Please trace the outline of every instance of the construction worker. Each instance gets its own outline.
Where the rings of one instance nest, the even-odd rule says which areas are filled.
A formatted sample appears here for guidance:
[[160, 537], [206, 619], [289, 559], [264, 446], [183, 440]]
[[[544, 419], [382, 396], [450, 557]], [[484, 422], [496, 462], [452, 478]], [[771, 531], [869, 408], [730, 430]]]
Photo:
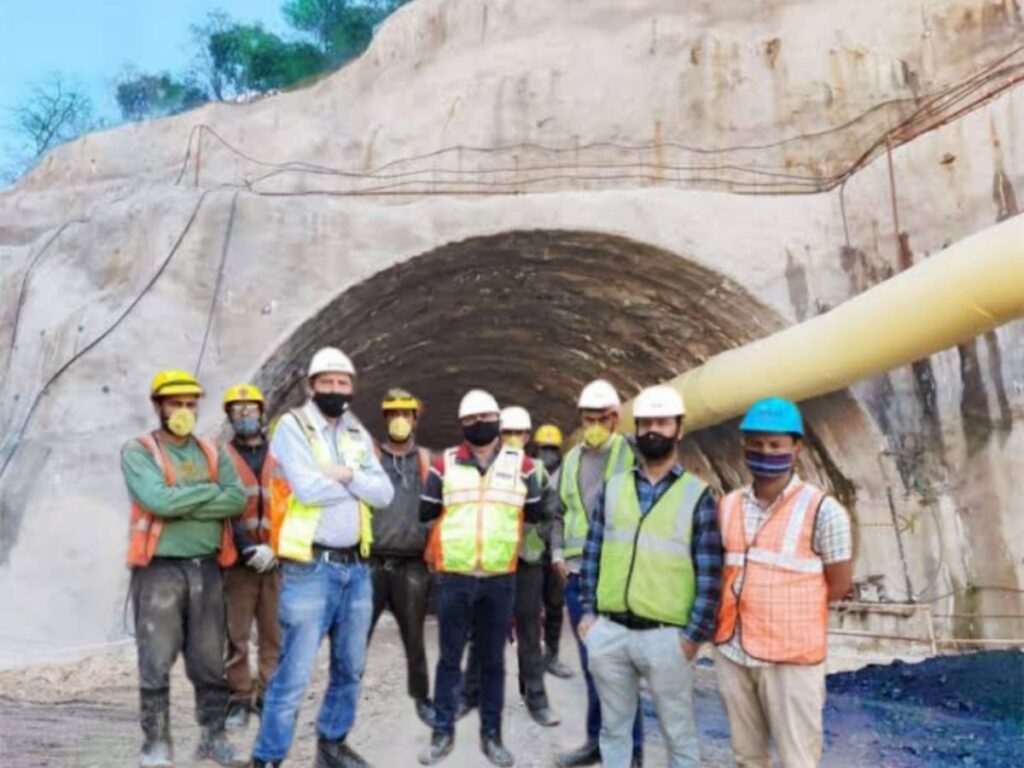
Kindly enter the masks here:
[[371, 507], [382, 508], [390, 504], [394, 491], [374, 452], [372, 438], [349, 408], [355, 389], [356, 371], [350, 359], [340, 350], [328, 346], [314, 354], [307, 373], [308, 402], [280, 417], [270, 443], [275, 462], [272, 480], [271, 539], [283, 573], [279, 613], [283, 634], [283, 652], [266, 690], [260, 730], [253, 749], [253, 766], [281, 765], [292, 743], [298, 711], [311, 676], [317, 652], [325, 634], [330, 638], [329, 684], [318, 716], [317, 768], [352, 768], [367, 765], [346, 741], [354, 720], [372, 615], [372, 589], [366, 561], [372, 539]]
[[[242, 515], [232, 520], [235, 544], [240, 556], [239, 561], [223, 573], [229, 649], [226, 671], [232, 697], [227, 722], [227, 728], [245, 728], [250, 712], [261, 710], [263, 693], [277, 663], [281, 645], [281, 636], [277, 613], [280, 588], [280, 570], [270, 542], [270, 494], [272, 462], [264, 432], [265, 401], [262, 392], [252, 384], [240, 384], [227, 389], [222, 403], [234, 434], [233, 440], [224, 445], [224, 451], [233, 461], [246, 493], [246, 506]], [[258, 677], [254, 684], [249, 663], [249, 647], [254, 619], [258, 634]]]
[[435, 682], [435, 725], [430, 746], [418, 758], [423, 765], [437, 763], [449, 754], [454, 746], [454, 728], [461, 676], [460, 664], [471, 626], [481, 665], [481, 744], [484, 755], [496, 766], [512, 766], [515, 760], [501, 742], [501, 719], [504, 696], [504, 648], [507, 628], [513, 617], [516, 567], [522, 540], [523, 522], [541, 522], [544, 512], [539, 474], [534, 463], [521, 449], [499, 443], [499, 407], [493, 396], [482, 390], [470, 390], [460, 402], [459, 417], [465, 441], [447, 450], [432, 465], [420, 506], [421, 522], [437, 521], [438, 545], [436, 556], [440, 653]]
[[370, 565], [373, 590], [373, 611], [371, 632], [385, 609], [389, 609], [396, 620], [406, 655], [408, 692], [415, 703], [416, 713], [426, 725], [433, 727], [434, 712], [430, 696], [424, 630], [432, 580], [424, 559], [428, 528], [419, 522], [418, 509], [431, 459], [430, 451], [415, 444], [416, 429], [422, 407], [420, 401], [404, 389], [390, 389], [381, 402], [388, 437], [378, 448], [381, 464], [396, 490], [390, 506], [373, 511], [374, 542]]
[[192, 435], [202, 388], [193, 376], [183, 370], [166, 370], [155, 375], [149, 392], [160, 427], [124, 445], [120, 461], [132, 504], [127, 562], [132, 569], [131, 590], [135, 623], [142, 725], [144, 741], [138, 760], [141, 768], [171, 768], [173, 761], [169, 723], [169, 675], [179, 653], [185, 653], [185, 670], [195, 689], [196, 717], [203, 730], [195, 759], [207, 759], [226, 766], [246, 766], [248, 761], [229, 744], [224, 733], [230, 693], [224, 671], [225, 625], [221, 567], [230, 567], [237, 558], [229, 519], [244, 510], [245, 494], [230, 457], [210, 441]]
[[[542, 560], [544, 567], [543, 602], [544, 612], [544, 664], [547, 672], [561, 679], [567, 679], [573, 676], [572, 670], [558, 658], [563, 623], [565, 583], [552, 566], [550, 539], [549, 535]], [[537, 429], [533, 439], [534, 457], [540, 461], [550, 479], [551, 486], [557, 494], [558, 484], [558, 474], [562, 459], [563, 436], [561, 431], [556, 425], [544, 424]]]
[[[587, 650], [577, 629], [583, 615], [579, 574], [590, 521], [606, 480], [614, 474], [632, 469], [635, 462], [633, 449], [624, 436], [616, 432], [622, 403], [615, 388], [605, 380], [597, 379], [584, 386], [578, 401], [583, 440], [566, 454], [559, 472], [559, 505], [552, 529], [552, 567], [565, 584], [565, 603], [578, 647], [587, 690], [586, 740], [580, 748], [557, 756], [555, 763], [560, 768], [593, 765], [601, 762], [599, 736], [601, 729], [601, 713], [599, 697], [588, 668]], [[633, 729], [634, 759], [637, 764], [642, 764], [643, 744], [642, 714], [638, 710]]]
[[846, 597], [852, 582], [852, 538], [849, 518], [843, 507], [824, 491], [800, 479], [793, 470], [805, 435], [801, 415], [795, 404], [780, 398], [769, 398], [753, 404], [740, 425], [746, 464], [753, 477], [752, 484], [728, 494], [720, 503], [719, 516], [725, 551], [723, 594], [715, 637], [715, 665], [719, 690], [729, 720], [732, 750], [740, 768], [769, 768], [770, 740], [774, 740], [782, 768], [808, 768], [818, 765], [822, 751], [822, 712], [825, 695], [825, 668], [828, 603]]
[[681, 467], [677, 450], [683, 435], [684, 407], [682, 398], [672, 387], [661, 385], [643, 390], [636, 398], [634, 409], [639, 463], [632, 469], [608, 478], [591, 520], [580, 575], [584, 616], [579, 630], [588, 649], [590, 670], [600, 697], [602, 720], [600, 743], [603, 767], [624, 768], [630, 765], [632, 749], [631, 726], [638, 712], [637, 695], [641, 679], [645, 683], [658, 716], [671, 768], [697, 766], [700, 758], [693, 709], [693, 663], [700, 645], [714, 634], [721, 588], [722, 544], [717, 522], [716, 500], [706, 484]]

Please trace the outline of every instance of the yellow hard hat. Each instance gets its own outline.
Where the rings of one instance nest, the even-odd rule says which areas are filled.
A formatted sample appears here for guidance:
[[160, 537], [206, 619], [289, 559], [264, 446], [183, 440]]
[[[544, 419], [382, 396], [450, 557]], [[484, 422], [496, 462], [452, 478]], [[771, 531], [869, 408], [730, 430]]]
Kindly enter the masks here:
[[255, 385], [245, 383], [232, 386], [224, 393], [223, 404], [225, 407], [234, 402], [256, 402], [265, 405], [265, 400], [263, 394]]
[[396, 388], [392, 388], [387, 391], [383, 398], [381, 406], [383, 411], [400, 410], [411, 410], [418, 413], [422, 408], [421, 402], [413, 395], [404, 389]]
[[537, 429], [534, 438], [534, 442], [539, 445], [547, 445], [561, 448], [563, 444], [563, 436], [561, 431], [557, 426], [550, 424], [544, 424]]
[[158, 372], [151, 382], [151, 398], [156, 398], [175, 395], [190, 395], [203, 396], [203, 390], [194, 376], [186, 371], [173, 369], [169, 369]]

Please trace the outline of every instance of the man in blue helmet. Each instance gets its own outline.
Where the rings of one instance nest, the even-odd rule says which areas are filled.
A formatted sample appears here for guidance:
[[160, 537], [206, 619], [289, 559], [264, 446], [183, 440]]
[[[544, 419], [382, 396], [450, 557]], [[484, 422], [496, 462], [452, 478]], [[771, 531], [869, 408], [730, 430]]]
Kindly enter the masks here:
[[744, 457], [754, 482], [725, 496], [719, 504], [719, 522], [725, 553], [722, 594], [715, 637], [715, 664], [719, 689], [729, 720], [732, 749], [739, 768], [770, 768], [770, 740], [775, 741], [781, 764], [787, 768], [813, 768], [821, 758], [828, 603], [842, 599], [850, 589], [852, 578], [852, 538], [849, 518], [843, 507], [827, 493], [800, 479], [794, 471], [805, 430], [797, 405], [781, 398], [768, 398], [754, 403], [741, 423]]

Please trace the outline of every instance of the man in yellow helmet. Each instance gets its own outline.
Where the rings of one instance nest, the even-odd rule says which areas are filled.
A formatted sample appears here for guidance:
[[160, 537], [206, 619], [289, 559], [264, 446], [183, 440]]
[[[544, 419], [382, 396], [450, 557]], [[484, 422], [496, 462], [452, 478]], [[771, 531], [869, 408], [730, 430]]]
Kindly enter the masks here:
[[237, 557], [229, 519], [244, 510], [245, 495], [231, 459], [212, 442], [192, 435], [202, 388], [192, 375], [179, 369], [159, 372], [151, 383], [150, 396], [160, 427], [124, 445], [120, 462], [132, 504], [127, 563], [132, 569], [131, 591], [135, 623], [142, 725], [144, 741], [138, 760], [141, 768], [171, 768], [173, 761], [169, 723], [170, 671], [178, 655], [184, 652], [186, 672], [195, 689], [196, 715], [203, 731], [195, 758], [208, 759], [226, 766], [245, 766], [248, 760], [231, 746], [224, 735], [229, 696], [224, 667], [225, 621], [221, 568], [231, 566]]
[[[228, 389], [223, 398], [223, 405], [234, 434], [233, 440], [224, 445], [224, 450], [232, 459], [246, 492], [247, 503], [243, 513], [232, 521], [235, 541], [240, 557], [236, 564], [224, 572], [224, 582], [229, 650], [226, 672], [233, 696], [227, 722], [228, 728], [241, 728], [247, 724], [250, 711], [260, 711], [263, 692], [276, 666], [281, 644], [280, 627], [277, 616], [280, 587], [280, 570], [270, 542], [270, 490], [273, 465], [264, 431], [265, 400], [261, 391], [252, 384], [239, 384]], [[254, 619], [258, 634], [258, 678], [254, 685], [249, 662], [249, 647]]]

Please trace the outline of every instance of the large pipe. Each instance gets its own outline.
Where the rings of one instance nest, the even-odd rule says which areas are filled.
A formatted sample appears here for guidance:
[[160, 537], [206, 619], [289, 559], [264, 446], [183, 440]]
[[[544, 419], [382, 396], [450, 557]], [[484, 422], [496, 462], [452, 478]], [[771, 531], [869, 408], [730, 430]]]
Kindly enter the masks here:
[[[727, 351], [667, 382], [682, 393], [687, 411], [687, 430], [695, 430], [718, 423], [740, 414], [761, 397], [779, 396], [798, 401], [840, 390], [853, 383], [921, 359], [1024, 316], [1024, 213], [966, 238], [820, 316], [744, 346]], [[632, 430], [631, 403], [626, 407], [624, 429]]]

